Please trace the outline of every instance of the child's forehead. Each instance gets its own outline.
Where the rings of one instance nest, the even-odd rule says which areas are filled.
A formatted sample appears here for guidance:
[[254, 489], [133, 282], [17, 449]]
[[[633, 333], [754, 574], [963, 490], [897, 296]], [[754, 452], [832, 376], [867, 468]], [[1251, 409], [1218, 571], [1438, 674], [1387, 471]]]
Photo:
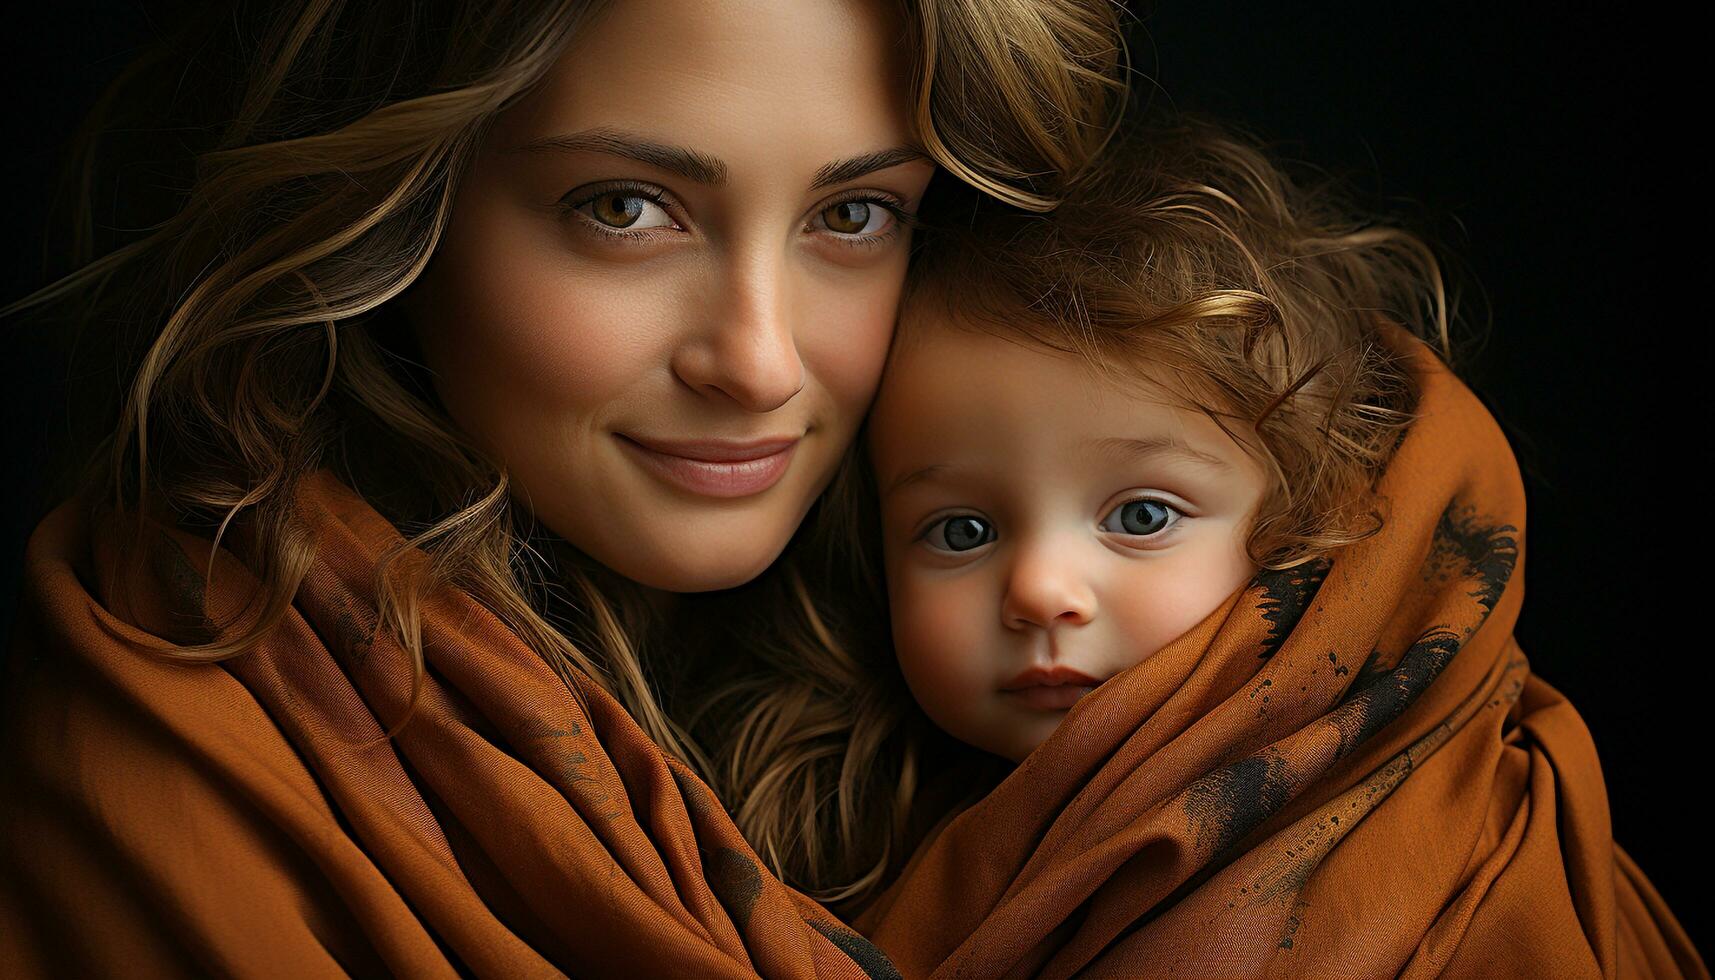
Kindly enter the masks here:
[[1141, 372], [1108, 370], [1080, 352], [1053, 349], [1031, 337], [944, 323], [933, 330], [919, 331], [890, 358], [869, 422], [870, 452], [885, 456], [933, 451], [954, 441], [968, 446], [999, 440], [1025, 440], [1045, 447], [1110, 437], [1158, 435], [1171, 438], [1184, 431], [1187, 406]]
[[909, 506], [950, 493], [988, 494], [1009, 499], [1070, 499], [1142, 480], [1168, 480], [1183, 490], [1228, 484], [1236, 474], [1253, 472], [1243, 450], [1211, 419], [1133, 381], [1123, 385], [1105, 383], [1080, 355], [1046, 349], [1018, 339], [990, 334], [949, 332], [920, 338], [892, 369], [872, 412], [866, 444], [884, 506]]
[[1194, 407], [1174, 391], [1171, 371], [1164, 365], [1110, 351], [1076, 349], [1076, 339], [1046, 328], [1023, 313], [1006, 323], [977, 322], [947, 314], [917, 317], [896, 336], [881, 382], [883, 394], [908, 388], [918, 397], [943, 393], [936, 401], [954, 405], [991, 399], [1015, 399], [1046, 384], [1072, 389], [1093, 408], [1120, 402], [1138, 402], [1184, 409]]

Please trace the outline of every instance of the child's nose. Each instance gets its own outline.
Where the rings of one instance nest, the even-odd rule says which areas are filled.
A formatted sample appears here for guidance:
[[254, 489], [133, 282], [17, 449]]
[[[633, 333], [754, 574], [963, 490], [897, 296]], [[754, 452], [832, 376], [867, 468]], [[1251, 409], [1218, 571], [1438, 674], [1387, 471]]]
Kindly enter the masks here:
[[1095, 594], [1086, 577], [1079, 573], [1079, 565], [1074, 556], [1057, 556], [1038, 552], [1020, 555], [1012, 570], [1001, 611], [1004, 625], [1012, 629], [1021, 629], [1028, 625], [1044, 628], [1061, 625], [1084, 625], [1096, 615], [1097, 605]]

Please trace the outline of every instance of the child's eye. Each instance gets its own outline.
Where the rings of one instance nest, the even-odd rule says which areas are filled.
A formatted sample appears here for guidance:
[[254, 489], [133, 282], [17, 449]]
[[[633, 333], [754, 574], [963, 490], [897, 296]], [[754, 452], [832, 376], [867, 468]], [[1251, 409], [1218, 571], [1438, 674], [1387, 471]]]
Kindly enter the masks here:
[[933, 524], [924, 531], [921, 537], [931, 548], [958, 553], [968, 551], [994, 540], [994, 531], [988, 523], [980, 518], [963, 515], [943, 519]]
[[1183, 516], [1181, 512], [1162, 501], [1146, 498], [1126, 502], [1109, 514], [1100, 525], [1103, 530], [1138, 536], [1147, 536], [1157, 534], [1176, 523], [1179, 518]]

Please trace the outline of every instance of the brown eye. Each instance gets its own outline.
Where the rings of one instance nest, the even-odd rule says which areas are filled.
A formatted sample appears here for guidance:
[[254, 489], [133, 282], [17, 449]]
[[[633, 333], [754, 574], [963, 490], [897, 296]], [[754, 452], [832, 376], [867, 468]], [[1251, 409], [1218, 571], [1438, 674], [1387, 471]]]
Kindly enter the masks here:
[[604, 232], [635, 232], [647, 229], [679, 229], [664, 202], [652, 192], [628, 185], [586, 189], [580, 188], [568, 194], [562, 207], [580, 216]]
[[632, 195], [621, 193], [609, 193], [596, 198], [591, 202], [591, 215], [603, 224], [616, 228], [627, 228], [634, 224], [642, 214], [646, 203], [645, 199]]
[[840, 235], [873, 238], [884, 238], [895, 220], [895, 212], [878, 201], [860, 200], [850, 200], [829, 206], [820, 212], [821, 224], [827, 229]]
[[837, 204], [824, 210], [823, 215], [825, 223], [829, 229], [842, 234], [858, 234], [863, 232], [871, 219], [872, 207], [868, 203], [860, 201], [850, 201]]

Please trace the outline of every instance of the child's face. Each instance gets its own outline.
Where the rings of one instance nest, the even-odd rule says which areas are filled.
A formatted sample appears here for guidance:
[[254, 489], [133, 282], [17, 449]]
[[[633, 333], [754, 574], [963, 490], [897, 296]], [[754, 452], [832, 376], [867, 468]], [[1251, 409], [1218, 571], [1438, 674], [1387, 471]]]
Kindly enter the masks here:
[[1076, 700], [1102, 681], [1143, 660], [1199, 622], [1255, 573], [1243, 544], [1267, 482], [1260, 467], [1208, 417], [1172, 406], [1166, 393], [1131, 379], [1104, 381], [1079, 360], [985, 335], [916, 322], [909, 342], [888, 366], [870, 420], [869, 446], [881, 495], [885, 562], [896, 653], [913, 695], [938, 726], [967, 743], [1018, 762], [1048, 737]]

